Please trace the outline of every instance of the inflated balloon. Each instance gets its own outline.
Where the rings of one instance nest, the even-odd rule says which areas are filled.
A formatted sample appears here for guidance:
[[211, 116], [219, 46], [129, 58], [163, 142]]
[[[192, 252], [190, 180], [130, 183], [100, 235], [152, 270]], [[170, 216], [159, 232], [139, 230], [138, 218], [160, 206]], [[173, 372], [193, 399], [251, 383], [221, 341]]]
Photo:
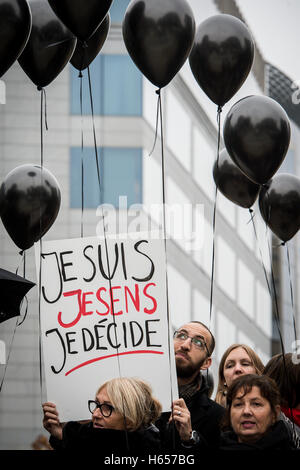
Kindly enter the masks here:
[[18, 60], [21, 66], [33, 83], [39, 87], [44, 87], [50, 84], [59, 74], [70, 60], [76, 45], [76, 38], [56, 16], [48, 4], [45, 0], [30, 0], [29, 3], [32, 14], [32, 30], [25, 48]]
[[226, 14], [219, 14], [210, 17], [201, 23], [197, 28], [194, 44], [189, 57], [189, 61], [192, 72], [196, 80], [201, 88], [212, 101], [221, 107], [234, 96], [246, 79], [251, 69], [254, 57], [254, 42], [248, 29], [244, 23], [236, 17]]
[[292, 174], [280, 173], [273, 177], [268, 183], [261, 188], [259, 198], [259, 206], [261, 215], [273, 233], [277, 235], [278, 238], [285, 242], [291, 239], [298, 231], [300, 227], [300, 179]]
[[83, 70], [88, 67], [99, 53], [103, 46], [107, 37], [109, 31], [110, 25], [110, 17], [109, 12], [95, 32], [91, 37], [85, 44], [81, 41], [77, 41], [77, 45], [70, 61], [73, 66], [79, 71]]
[[219, 158], [215, 163], [213, 169], [213, 175], [216, 185], [223, 195], [231, 201], [243, 208], [250, 208], [256, 200], [260, 190], [260, 186], [249, 180], [241, 171], [232, 160], [228, 154], [227, 150], [223, 149], [220, 153]]
[[23, 50], [28, 40], [31, 29], [31, 12], [28, 4], [26, 0], [0, 0], [0, 78], [8, 70], [17, 59]]
[[127, 8], [123, 22], [123, 36], [125, 44], [129, 54], [136, 65], [139, 69], [148, 79], [152, 83], [159, 88], [166, 86], [181, 68], [186, 60], [192, 47], [195, 33], [195, 22], [192, 10], [186, 0], [132, 0]]
[[240, 100], [232, 106], [225, 119], [223, 132], [225, 146], [231, 158], [245, 174], [249, 179], [258, 184], [264, 184], [274, 175], [284, 159], [289, 146], [290, 138], [290, 125], [288, 117], [283, 108], [274, 99], [264, 96], [249, 96]]
[[35, 284], [21, 276], [0, 268], [0, 288], [1, 292], [0, 301], [0, 323], [1, 323], [9, 319], [20, 315], [20, 309], [21, 303], [23, 299], [28, 292]]
[[92, 36], [107, 14], [111, 5], [113, 0], [48, 0], [49, 4], [57, 16], [68, 28], [76, 37], [82, 41], [87, 41]]
[[17, 167], [8, 174], [4, 180], [0, 188], [0, 213], [3, 224], [11, 238], [18, 247], [23, 250], [28, 249], [46, 233], [55, 221], [59, 211], [61, 199], [60, 189], [57, 180], [50, 171], [37, 165], [30, 164], [26, 164]]

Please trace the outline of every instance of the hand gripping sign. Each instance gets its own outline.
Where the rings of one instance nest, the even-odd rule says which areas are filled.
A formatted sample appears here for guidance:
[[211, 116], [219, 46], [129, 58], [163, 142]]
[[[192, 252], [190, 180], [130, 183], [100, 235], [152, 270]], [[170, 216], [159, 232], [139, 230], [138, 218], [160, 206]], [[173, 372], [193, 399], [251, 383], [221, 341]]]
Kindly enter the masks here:
[[[166, 269], [163, 240], [139, 234], [139, 238], [107, 236], [107, 253], [104, 240], [96, 237], [43, 242], [41, 255], [40, 245], [36, 243], [37, 274], [41, 278], [40, 295], [41, 336], [47, 395], [47, 400], [55, 403], [60, 411], [60, 421], [90, 419], [86, 400], [93, 398], [100, 385], [111, 378], [122, 376], [143, 378], [152, 386], [154, 394], [161, 401], [164, 411], [170, 410], [171, 401], [177, 397], [177, 388], [173, 347], [169, 337], [170, 322], [167, 317], [166, 284]], [[108, 253], [109, 269], [107, 262]]]

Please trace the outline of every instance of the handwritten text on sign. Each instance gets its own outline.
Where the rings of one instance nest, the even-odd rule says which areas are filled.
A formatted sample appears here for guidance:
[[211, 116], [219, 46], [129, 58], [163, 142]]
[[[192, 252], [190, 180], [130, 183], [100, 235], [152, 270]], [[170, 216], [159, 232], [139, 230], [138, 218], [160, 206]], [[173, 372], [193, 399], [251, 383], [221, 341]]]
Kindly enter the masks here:
[[[110, 378], [120, 376], [134, 376], [143, 378], [150, 383], [165, 409], [169, 409], [171, 401], [170, 380], [169, 331], [166, 300], [164, 250], [162, 240], [153, 240], [143, 237], [134, 240], [128, 239], [122, 240], [91, 238], [43, 242], [41, 261], [41, 325], [47, 392], [47, 398], [56, 403], [60, 411], [69, 419], [88, 419], [86, 404], [81, 395], [86, 396], [86, 400], [93, 398], [99, 385]], [[74, 407], [70, 403], [70, 393], [74, 395], [74, 388], [81, 393]], [[171, 350], [171, 362], [175, 358]]]

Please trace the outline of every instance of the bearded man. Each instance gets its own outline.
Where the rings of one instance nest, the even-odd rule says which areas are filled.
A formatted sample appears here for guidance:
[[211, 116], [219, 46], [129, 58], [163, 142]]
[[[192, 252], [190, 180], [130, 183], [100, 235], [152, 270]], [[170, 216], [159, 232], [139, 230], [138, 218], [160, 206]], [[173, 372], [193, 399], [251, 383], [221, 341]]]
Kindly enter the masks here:
[[181, 451], [185, 448], [191, 451], [199, 443], [200, 439], [205, 441], [208, 447], [218, 447], [220, 432], [220, 421], [226, 410], [209, 398], [207, 381], [201, 371], [207, 371], [212, 362], [211, 356], [215, 346], [215, 340], [213, 334], [203, 323], [196, 321], [191, 321], [174, 332], [174, 347], [179, 394], [179, 400], [174, 399], [172, 413], [163, 413], [157, 425], [161, 432], [162, 444], [165, 450]]

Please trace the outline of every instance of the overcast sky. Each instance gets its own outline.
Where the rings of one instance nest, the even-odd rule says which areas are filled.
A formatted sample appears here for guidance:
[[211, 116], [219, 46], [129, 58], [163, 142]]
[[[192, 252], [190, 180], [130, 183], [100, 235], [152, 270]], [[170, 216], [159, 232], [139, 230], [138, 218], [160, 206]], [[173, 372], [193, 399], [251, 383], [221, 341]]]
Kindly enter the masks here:
[[265, 60], [276, 66], [293, 80], [300, 80], [300, 0], [235, 0], [249, 26], [254, 37]]

